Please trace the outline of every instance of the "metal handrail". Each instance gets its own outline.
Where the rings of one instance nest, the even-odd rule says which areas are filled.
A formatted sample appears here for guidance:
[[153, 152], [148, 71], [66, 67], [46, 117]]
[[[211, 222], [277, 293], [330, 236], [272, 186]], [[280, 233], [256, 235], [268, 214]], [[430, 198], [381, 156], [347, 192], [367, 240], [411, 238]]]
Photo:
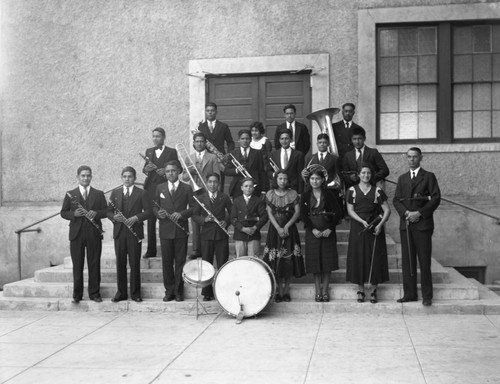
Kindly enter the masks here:
[[[22, 259], [21, 250], [21, 237], [22, 233], [27, 232], [35, 232], [39, 233], [43, 230], [40, 227], [32, 229], [29, 229], [32, 227], [43, 222], [60, 215], [60, 211], [56, 213], [51, 215], [22, 228], [14, 231], [18, 236], [18, 268], [19, 280], [23, 279], [22, 278], [22, 268], [21, 257]], [[108, 190], [104, 191], [104, 194], [108, 194], [115, 189], [119, 188], [122, 184]], [[134, 183], [137, 185], [143, 185], [143, 183]]]
[[[445, 201], [447, 202], [461, 207], [472, 211], [485, 216], [489, 217], [498, 221], [497, 225], [498, 224], [500, 224], [500, 217], [496, 216], [480, 210], [476, 208], [472, 207], [466, 205], [450, 199], [441, 196], [441, 200]], [[385, 181], [395, 185], [398, 183], [394, 181], [389, 179], [385, 179]]]

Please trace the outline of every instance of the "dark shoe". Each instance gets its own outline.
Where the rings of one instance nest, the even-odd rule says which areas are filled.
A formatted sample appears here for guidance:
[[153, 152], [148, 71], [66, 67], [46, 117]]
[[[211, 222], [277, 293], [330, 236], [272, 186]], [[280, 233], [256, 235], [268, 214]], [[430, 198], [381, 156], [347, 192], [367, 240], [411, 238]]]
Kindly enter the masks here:
[[316, 294], [315, 299], [316, 302], [322, 302], [323, 300], [323, 298], [321, 294]]
[[97, 297], [90, 299], [97, 303], [101, 303], [103, 301], [101, 297]]
[[283, 300], [282, 296], [278, 293], [275, 296], [275, 302], [278, 303], [282, 302]]
[[144, 260], [145, 259], [149, 258], [153, 258], [156, 257], [156, 254], [147, 252], [147, 253], [143, 255]]
[[184, 301], [183, 296], [177, 295], [179, 296], [176, 296], [175, 300], [177, 301], [175, 302], [180, 302]]
[[290, 302], [291, 300], [291, 298], [289, 294], [284, 294], [283, 297], [283, 301], [286, 302]]
[[111, 302], [116, 303], [122, 301], [127, 299], [113, 298], [112, 297]]
[[213, 300], [213, 297], [208, 295], [206, 295], [203, 297], [203, 301], [209, 301]]
[[357, 296], [357, 301], [358, 303], [362, 303], [365, 302], [365, 293], [360, 291], [358, 291], [357, 294], [358, 298]]
[[423, 299], [422, 305], [423, 304], [425, 306], [431, 306], [432, 304], [432, 299]]
[[402, 303], [418, 301], [418, 298], [413, 298], [403, 297], [397, 300], [398, 303]]
[[142, 302], [144, 300], [140, 297], [134, 297], [136, 298], [132, 298], [132, 300], [138, 303]]
[[73, 298], [72, 303], [75, 304], [79, 304], [79, 303], [81, 300], [81, 298]]
[[329, 302], [330, 300], [330, 298], [328, 294], [324, 294], [322, 297], [322, 301], [325, 302]]
[[370, 301], [373, 305], [374, 304], [378, 302], [377, 293], [377, 289], [374, 289], [370, 296], [371, 296]]
[[173, 295], [165, 295], [163, 299], [164, 302], [168, 302], [174, 300], [175, 298], [175, 296]]

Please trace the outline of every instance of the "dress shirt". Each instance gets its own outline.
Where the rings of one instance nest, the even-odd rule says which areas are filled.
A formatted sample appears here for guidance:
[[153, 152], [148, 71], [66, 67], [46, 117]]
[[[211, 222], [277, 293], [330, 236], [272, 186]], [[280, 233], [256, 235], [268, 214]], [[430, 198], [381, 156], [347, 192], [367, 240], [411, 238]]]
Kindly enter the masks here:
[[157, 148], [155, 151], [156, 156], [158, 159], [161, 155], [164, 149], [165, 145], [162, 145], [162, 148], [160, 149]]

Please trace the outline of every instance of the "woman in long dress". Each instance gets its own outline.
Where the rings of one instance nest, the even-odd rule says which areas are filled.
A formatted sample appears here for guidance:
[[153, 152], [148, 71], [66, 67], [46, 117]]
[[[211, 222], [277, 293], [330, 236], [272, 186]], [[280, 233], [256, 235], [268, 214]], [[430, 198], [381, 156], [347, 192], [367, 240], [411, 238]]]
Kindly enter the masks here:
[[[267, 176], [269, 168], [270, 170], [269, 158], [270, 154], [273, 149], [271, 142], [265, 135], [265, 129], [263, 123], [258, 121], [256, 121], [251, 124], [249, 128], [251, 131], [252, 139], [250, 143], [250, 147], [257, 150], [261, 151], [264, 166], [264, 170]], [[262, 191], [269, 191], [269, 179], [266, 177], [264, 181], [264, 185], [262, 187]]]
[[358, 170], [360, 183], [348, 189], [346, 201], [348, 214], [351, 218], [347, 262], [347, 273], [346, 280], [358, 285], [357, 302], [365, 302], [365, 292], [364, 285], [367, 281], [372, 287], [370, 302], [374, 303], [378, 302], [377, 293], [378, 284], [389, 280], [387, 249], [385, 238], [384, 224], [388, 219], [391, 212], [387, 201], [387, 197], [383, 190], [370, 183], [373, 173], [371, 166], [364, 162]]

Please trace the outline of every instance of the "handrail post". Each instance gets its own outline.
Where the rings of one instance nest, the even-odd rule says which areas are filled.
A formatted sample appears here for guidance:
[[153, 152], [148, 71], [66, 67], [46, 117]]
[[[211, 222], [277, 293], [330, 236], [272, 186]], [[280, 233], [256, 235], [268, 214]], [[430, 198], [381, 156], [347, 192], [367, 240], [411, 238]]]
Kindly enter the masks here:
[[15, 232], [18, 236], [18, 270], [19, 280], [22, 280], [22, 269], [21, 250], [21, 236], [23, 232], [35, 232], [39, 233], [41, 232], [41, 228], [39, 226], [38, 228], [32, 229], [24, 229], [16, 231]]

